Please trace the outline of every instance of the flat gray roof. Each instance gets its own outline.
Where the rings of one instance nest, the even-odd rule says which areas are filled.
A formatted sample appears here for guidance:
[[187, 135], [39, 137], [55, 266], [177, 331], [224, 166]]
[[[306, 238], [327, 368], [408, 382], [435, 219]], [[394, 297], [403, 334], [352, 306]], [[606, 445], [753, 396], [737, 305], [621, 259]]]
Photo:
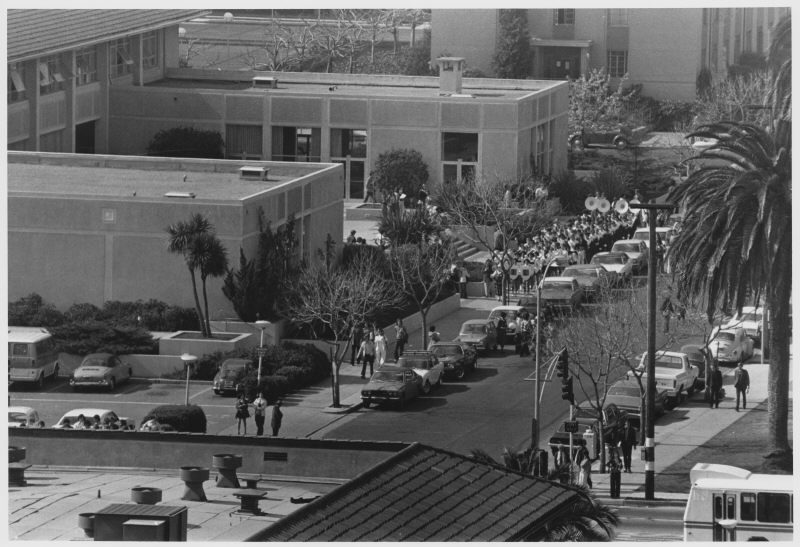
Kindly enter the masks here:
[[[337, 164], [324, 163], [278, 162], [235, 160], [207, 160], [71, 154], [25, 153], [9, 152], [8, 157], [8, 194], [50, 194], [65, 197], [85, 195], [114, 198], [131, 197], [155, 199], [183, 199], [165, 197], [166, 192], [195, 193], [195, 199], [208, 199], [218, 201], [240, 201], [245, 198], [276, 187], [292, 180], [328, 169], [335, 168]], [[241, 166], [267, 166], [269, 174], [267, 181], [241, 179], [238, 170]]]

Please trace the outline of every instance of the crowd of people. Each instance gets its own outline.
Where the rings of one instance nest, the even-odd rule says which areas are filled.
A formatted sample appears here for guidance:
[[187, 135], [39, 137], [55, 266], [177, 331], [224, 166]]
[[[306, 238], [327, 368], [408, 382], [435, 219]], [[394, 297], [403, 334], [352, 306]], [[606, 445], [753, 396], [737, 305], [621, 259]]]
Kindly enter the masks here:
[[131, 424], [127, 424], [127, 421], [123, 419], [118, 419], [112, 416], [108, 416], [103, 420], [98, 414], [90, 418], [81, 414], [73, 420], [69, 418], [64, 418], [61, 425], [63, 428], [76, 429], [116, 430], [131, 430], [135, 427]]

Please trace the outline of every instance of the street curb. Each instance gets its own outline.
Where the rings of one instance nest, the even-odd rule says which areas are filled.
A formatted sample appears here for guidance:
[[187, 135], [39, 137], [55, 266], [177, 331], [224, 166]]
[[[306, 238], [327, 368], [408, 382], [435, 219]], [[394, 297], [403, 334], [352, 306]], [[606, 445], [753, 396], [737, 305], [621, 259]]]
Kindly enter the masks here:
[[357, 403], [349, 404], [341, 403], [341, 406], [337, 408], [338, 407], [329, 406], [322, 409], [322, 412], [326, 413], [335, 414], [342, 414], [349, 413], [360, 409], [363, 405], [362, 401]]
[[677, 498], [656, 498], [652, 500], [648, 500], [643, 498], [634, 497], [618, 498], [612, 498], [604, 496], [596, 496], [596, 499], [606, 505], [620, 507], [646, 507], [650, 506], [661, 507], [685, 507], [688, 499], [688, 494], [685, 499]]

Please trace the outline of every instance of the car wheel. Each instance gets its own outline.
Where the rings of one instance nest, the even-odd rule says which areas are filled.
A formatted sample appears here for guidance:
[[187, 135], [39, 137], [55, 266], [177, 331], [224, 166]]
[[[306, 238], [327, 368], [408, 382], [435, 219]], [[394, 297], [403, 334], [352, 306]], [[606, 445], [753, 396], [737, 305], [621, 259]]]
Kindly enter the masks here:
[[687, 389], [687, 396], [690, 397], [694, 394], [695, 390], [695, 383], [693, 383], [692, 386]]
[[424, 395], [428, 395], [429, 394], [431, 390], [431, 386], [429, 382], [427, 381], [426, 380], [423, 384], [422, 388], [422, 392]]
[[400, 411], [403, 411], [405, 408], [405, 397], [401, 396], [398, 402], [398, 407]]
[[363, 407], [365, 408], [369, 408], [371, 404], [371, 399], [364, 399], [363, 402]]
[[54, 381], [55, 380], [58, 378], [59, 374], [59, 365], [60, 364], [56, 363], [53, 373], [51, 377]]
[[213, 391], [215, 395], [221, 395], [221, 391], [217, 389], [214, 389]]
[[45, 384], [45, 381], [44, 372], [42, 372], [37, 381], [37, 385], [39, 389], [43, 388]]
[[435, 385], [437, 388], [441, 386], [443, 382], [444, 375], [442, 372], [439, 377]]
[[114, 390], [116, 386], [116, 382], [115, 378], [112, 377], [109, 382], [109, 391], [114, 391]]
[[628, 140], [623, 137], [617, 137], [614, 141], [614, 146], [619, 150], [624, 150], [628, 145]]
[[455, 378], [458, 380], [463, 380], [465, 376], [466, 372], [464, 367], [463, 366], [461, 367], [456, 369], [455, 372]]

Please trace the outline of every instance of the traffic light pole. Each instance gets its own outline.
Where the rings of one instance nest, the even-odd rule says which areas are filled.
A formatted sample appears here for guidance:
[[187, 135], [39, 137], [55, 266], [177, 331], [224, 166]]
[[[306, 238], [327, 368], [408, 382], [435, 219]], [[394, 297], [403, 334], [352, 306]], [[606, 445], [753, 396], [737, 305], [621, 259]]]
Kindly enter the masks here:
[[655, 500], [655, 454], [654, 435], [656, 383], [655, 378], [656, 319], [656, 277], [657, 263], [656, 240], [656, 213], [660, 210], [675, 208], [675, 204], [631, 203], [630, 207], [634, 209], [643, 209], [648, 211], [649, 240], [648, 261], [648, 319], [647, 352], [648, 357], [646, 367], [647, 374], [645, 416], [646, 427], [644, 448], [645, 464], [645, 500]]

